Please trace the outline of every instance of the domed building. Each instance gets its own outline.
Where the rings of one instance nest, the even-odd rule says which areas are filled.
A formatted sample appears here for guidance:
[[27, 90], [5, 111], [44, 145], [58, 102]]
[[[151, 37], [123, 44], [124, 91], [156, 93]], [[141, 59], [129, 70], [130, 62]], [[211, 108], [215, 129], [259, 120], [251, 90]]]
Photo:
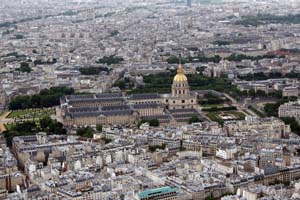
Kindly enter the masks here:
[[178, 68], [171, 87], [172, 91], [171, 94], [159, 94], [155, 93], [149, 94], [133, 94], [129, 96], [126, 96], [122, 93], [91, 94], [87, 95], [69, 95], [61, 98], [62, 117], [63, 117], [65, 126], [84, 126], [88, 125], [93, 126], [100, 124], [113, 126], [117, 125], [124, 126], [128, 126], [136, 123], [141, 120], [145, 120], [158, 119], [161, 125], [178, 125], [188, 123], [191, 117], [196, 116], [200, 119], [204, 119], [197, 110], [197, 92], [190, 92], [190, 90], [187, 76], [184, 73], [183, 66], [179, 63]]
[[183, 69], [181, 64], [180, 63], [177, 70], [177, 74], [174, 78], [172, 88], [172, 95], [173, 97], [177, 96], [189, 96], [189, 89], [188, 80], [184, 73], [183, 74]]
[[174, 78], [173, 80], [172, 89], [172, 93], [170, 97], [166, 99], [167, 107], [167, 109], [171, 110], [180, 109], [191, 109], [195, 108], [195, 105], [197, 105], [197, 99], [190, 94], [189, 84], [188, 83], [188, 79], [184, 73], [183, 69], [182, 64], [179, 64], [177, 71], [177, 73]]

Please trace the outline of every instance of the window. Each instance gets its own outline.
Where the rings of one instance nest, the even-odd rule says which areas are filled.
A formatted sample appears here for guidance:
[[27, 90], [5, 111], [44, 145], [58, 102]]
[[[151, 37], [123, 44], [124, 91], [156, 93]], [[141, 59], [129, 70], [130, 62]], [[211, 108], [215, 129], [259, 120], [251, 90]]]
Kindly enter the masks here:
[[185, 103], [185, 100], [182, 100], [182, 103]]

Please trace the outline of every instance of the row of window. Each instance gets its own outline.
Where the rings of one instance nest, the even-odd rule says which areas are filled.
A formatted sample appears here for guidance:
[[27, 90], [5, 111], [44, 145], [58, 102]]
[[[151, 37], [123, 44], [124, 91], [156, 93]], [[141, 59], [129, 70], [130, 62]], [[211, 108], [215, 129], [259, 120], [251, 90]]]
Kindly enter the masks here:
[[140, 102], [135, 102], [135, 104], [147, 104], [151, 103], [152, 104], [156, 103], [160, 103], [160, 101], [142, 101]]
[[[185, 100], [181, 100], [181, 103], [186, 103], [186, 101]], [[173, 104], [176, 104], [176, 100], [173, 100]], [[194, 100], [192, 98], [191, 103], [194, 103]], [[168, 103], [168, 99], [166, 99], [167, 104]]]

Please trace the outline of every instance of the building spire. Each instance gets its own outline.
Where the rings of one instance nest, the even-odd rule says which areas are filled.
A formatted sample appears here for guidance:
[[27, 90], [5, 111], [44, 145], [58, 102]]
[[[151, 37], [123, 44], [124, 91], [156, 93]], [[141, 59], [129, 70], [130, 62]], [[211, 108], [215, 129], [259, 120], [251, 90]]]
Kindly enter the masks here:
[[181, 62], [181, 54], [179, 54], [179, 63], [177, 71], [178, 74], [183, 74], [183, 68]]

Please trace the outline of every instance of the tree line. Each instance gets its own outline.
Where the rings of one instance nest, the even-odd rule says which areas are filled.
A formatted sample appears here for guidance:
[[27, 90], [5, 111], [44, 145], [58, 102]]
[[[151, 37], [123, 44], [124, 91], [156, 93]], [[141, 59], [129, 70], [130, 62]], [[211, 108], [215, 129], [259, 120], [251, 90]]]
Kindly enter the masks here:
[[207, 57], [203, 55], [194, 57], [190, 56], [183, 58], [180, 59], [179, 57], [173, 55], [168, 58], [167, 59], [166, 61], [170, 64], [178, 64], [180, 61], [182, 64], [189, 63], [199, 63], [197, 62], [204, 63], [212, 62], [215, 63], [219, 63], [222, 59], [230, 61], [240, 62], [243, 60], [247, 60], [258, 61], [264, 59], [271, 59], [277, 57], [274, 55], [267, 55], [269, 54], [258, 56], [250, 56], [242, 54], [231, 54], [229, 57], [223, 58], [218, 55], [216, 55], [211, 57]]
[[278, 16], [280, 15], [264, 14], [259, 14], [255, 16], [243, 16], [242, 19], [239, 20], [235, 22], [236, 25], [251, 26], [256, 26], [271, 23], [283, 23], [296, 24], [300, 24], [300, 14], [293, 14]]
[[30, 96], [27, 95], [23, 96], [17, 96], [13, 98], [9, 104], [9, 109], [11, 110], [15, 110], [33, 108], [46, 108], [55, 106], [60, 105], [60, 98], [65, 95], [69, 95], [74, 93], [74, 89], [73, 88], [63, 87], [53, 87], [49, 89], [45, 89], [41, 90], [39, 94], [37, 94]]
[[16, 71], [22, 72], [25, 73], [23, 72], [30, 73], [32, 71], [31, 66], [30, 68], [29, 63], [25, 62], [21, 62], [20, 64], [20, 68], [17, 68]]
[[12, 139], [17, 136], [33, 135], [37, 133], [38, 132], [45, 132], [48, 134], [50, 134], [63, 135], [67, 133], [66, 129], [63, 128], [63, 124], [57, 121], [52, 119], [48, 116], [43, 118], [36, 122], [34, 121], [30, 121], [20, 122], [13, 125], [6, 131], [4, 132], [4, 136], [6, 139], [7, 145], [10, 146], [12, 145]]
[[297, 97], [285, 97], [274, 103], [268, 103], [264, 105], [264, 111], [268, 117], [275, 116], [273, 117], [278, 117], [278, 110], [281, 105], [290, 101], [296, 101], [297, 99]]
[[123, 61], [125, 60], [121, 57], [115, 56], [116, 55], [111, 55], [109, 56], [104, 56], [104, 57], [97, 60], [96, 63], [101, 64], [108, 64], [106, 65], [118, 64]]
[[79, 68], [79, 72], [83, 75], [98, 75], [102, 72], [107, 72], [108, 74], [110, 70], [106, 67], [94, 67], [90, 66], [92, 67], [83, 67]]
[[283, 74], [280, 72], [275, 72], [265, 73], [261, 72], [253, 73], [249, 73], [245, 76], [238, 76], [239, 79], [248, 81], [265, 80], [269, 79], [286, 78], [300, 78], [300, 73], [292, 71], [293, 72], [285, 73], [287, 74]]

